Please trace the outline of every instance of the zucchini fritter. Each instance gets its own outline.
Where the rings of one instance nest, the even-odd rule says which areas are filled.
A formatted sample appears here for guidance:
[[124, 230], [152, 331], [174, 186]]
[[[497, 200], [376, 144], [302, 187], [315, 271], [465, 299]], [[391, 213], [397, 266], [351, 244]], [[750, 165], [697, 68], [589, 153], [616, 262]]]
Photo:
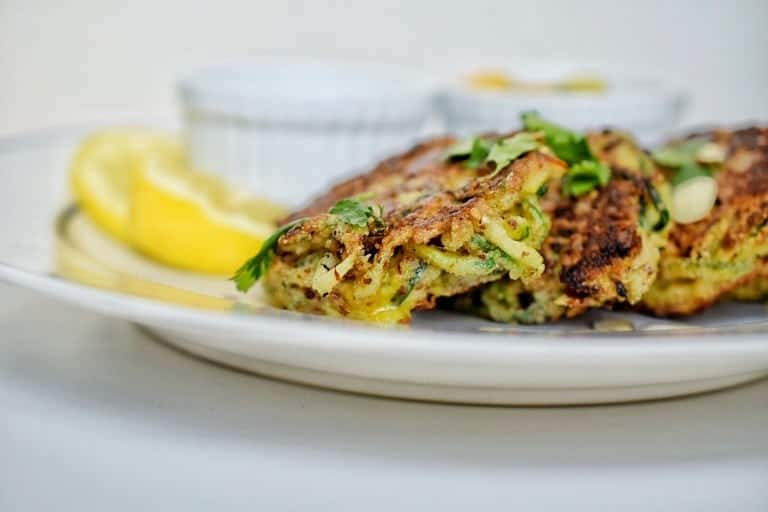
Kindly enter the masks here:
[[[457, 143], [453, 138], [440, 138], [418, 146], [404, 154], [384, 161], [371, 172], [339, 184], [302, 211], [296, 212], [289, 220], [302, 219], [277, 239], [274, 256], [264, 276], [265, 289], [273, 304], [286, 309], [386, 323], [407, 322], [413, 310], [432, 308], [437, 298], [457, 294], [506, 275], [511, 279], [533, 279], [544, 270], [542, 255], [537, 251], [549, 230], [549, 221], [540, 209], [537, 193], [544, 184], [563, 175], [567, 166], [544, 147], [528, 151], [501, 168], [486, 162], [474, 168], [444, 160], [446, 151]], [[339, 200], [363, 204], [364, 221], [353, 226], [338, 212]]]
[[649, 157], [626, 134], [608, 131], [587, 135], [590, 148], [597, 158], [611, 167], [613, 177], [605, 186], [580, 197], [571, 197], [564, 194], [559, 180], [552, 180], [549, 185], [551, 191], [543, 205], [545, 211], [552, 219], [552, 228], [542, 248], [546, 269], [540, 277], [524, 281], [498, 280], [457, 299], [454, 304], [460, 308], [474, 310], [497, 321], [524, 323], [542, 323], [580, 314], [590, 308], [603, 307], [618, 303], [637, 303], [656, 277], [660, 247], [663, 243], [668, 214], [658, 191], [666, 191], [663, 177]]
[[768, 257], [761, 259], [759, 266], [759, 270], [749, 279], [747, 283], [737, 288], [731, 293], [730, 297], [736, 300], [743, 301], [759, 301], [768, 299]]
[[753, 127], [734, 131], [719, 130], [693, 135], [689, 139], [701, 138], [711, 141], [724, 151], [725, 160], [714, 174], [718, 186], [717, 201], [707, 217], [692, 224], [676, 224], [672, 229], [661, 260], [659, 278], [643, 299], [643, 307], [654, 314], [662, 316], [676, 316], [692, 314], [703, 309], [744, 284], [749, 287], [743, 291], [736, 291], [736, 295], [745, 298], [756, 298], [761, 286], [759, 279], [765, 279], [768, 253], [768, 128]]

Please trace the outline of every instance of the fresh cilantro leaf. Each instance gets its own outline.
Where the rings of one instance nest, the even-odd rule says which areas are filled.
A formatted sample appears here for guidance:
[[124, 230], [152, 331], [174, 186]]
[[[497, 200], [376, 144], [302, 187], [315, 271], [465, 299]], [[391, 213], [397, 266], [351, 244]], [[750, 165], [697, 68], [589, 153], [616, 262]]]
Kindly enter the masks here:
[[471, 152], [468, 159], [464, 164], [471, 169], [475, 169], [484, 163], [490, 152], [489, 143], [481, 138], [476, 138], [473, 144]]
[[260, 249], [256, 255], [244, 263], [234, 274], [230, 279], [235, 282], [237, 290], [242, 292], [246, 292], [266, 273], [270, 266], [275, 253], [277, 243], [279, 238], [305, 219], [299, 219], [280, 228], [264, 241]]
[[522, 113], [521, 117], [524, 128], [528, 131], [537, 131], [543, 133], [547, 144], [558, 157], [569, 164], [576, 164], [585, 160], [593, 160], [594, 157], [584, 136], [578, 133], [545, 120], [535, 111]]
[[704, 176], [712, 176], [711, 170], [692, 161], [683, 164], [676, 172], [672, 179], [673, 186], [676, 186], [695, 177]]
[[496, 164], [494, 174], [504, 168], [520, 156], [539, 147], [539, 143], [533, 135], [529, 133], [519, 133], [511, 137], [499, 141], [492, 146], [486, 160], [488, 162], [493, 162]]
[[497, 171], [503, 168], [523, 154], [537, 148], [540, 144], [533, 135], [528, 133], [521, 133], [493, 144], [480, 137], [465, 140], [457, 144], [447, 152], [445, 158], [450, 161], [465, 161], [465, 166], [474, 169], [487, 162], [495, 162]]
[[455, 161], [467, 158], [470, 154], [477, 138], [469, 138], [458, 142], [447, 151], [444, 156], [444, 159], [450, 161]]
[[339, 201], [330, 209], [329, 213], [337, 215], [342, 222], [357, 227], [366, 227], [371, 219], [376, 219], [377, 217], [372, 207], [364, 204], [357, 200], [348, 198]]
[[610, 179], [610, 169], [606, 164], [593, 160], [585, 160], [572, 166], [563, 178], [563, 190], [566, 195], [575, 196], [580, 196], [585, 194], [600, 186], [607, 184]]
[[668, 167], [680, 167], [686, 164], [695, 163], [697, 153], [708, 141], [701, 139], [692, 139], [681, 144], [663, 147], [653, 152], [652, 155], [655, 161], [661, 165]]
[[480, 137], [465, 139], [449, 149], [444, 158], [450, 161], [460, 161], [465, 160], [465, 165], [470, 168], [476, 168], [485, 162], [490, 150], [490, 144], [484, 139]]
[[526, 112], [521, 115], [523, 125], [526, 130], [542, 132], [547, 146], [560, 158], [571, 166], [563, 179], [563, 190], [566, 195], [577, 196], [585, 194], [598, 187], [606, 185], [610, 179], [611, 173], [609, 166], [599, 161], [590, 148], [587, 140], [583, 135], [543, 119], [537, 112]]

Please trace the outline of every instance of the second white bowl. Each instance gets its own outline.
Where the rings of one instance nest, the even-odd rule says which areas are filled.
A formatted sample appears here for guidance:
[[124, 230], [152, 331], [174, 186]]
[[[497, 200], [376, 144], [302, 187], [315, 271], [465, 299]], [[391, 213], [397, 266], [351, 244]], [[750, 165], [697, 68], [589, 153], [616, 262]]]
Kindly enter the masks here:
[[[612, 127], [630, 131], [646, 144], [653, 144], [676, 127], [686, 103], [687, 95], [678, 87], [669, 85], [661, 74], [649, 72], [649, 77], [637, 77], [619, 65], [614, 64], [565, 61], [554, 59], [504, 57], [484, 62], [478, 59], [463, 67], [463, 73], [487, 69], [496, 70], [525, 81], [552, 83], [586, 72], [599, 77], [607, 83], [607, 90], [601, 93], [583, 93], [561, 92], [533, 94], [516, 91], [497, 91], [475, 90], [460, 78], [442, 89], [438, 104], [448, 132], [468, 134], [486, 131], [508, 131], [519, 126], [519, 116], [522, 111], [537, 110], [546, 118], [574, 129], [582, 130]], [[462, 72], [454, 72], [455, 77]]]

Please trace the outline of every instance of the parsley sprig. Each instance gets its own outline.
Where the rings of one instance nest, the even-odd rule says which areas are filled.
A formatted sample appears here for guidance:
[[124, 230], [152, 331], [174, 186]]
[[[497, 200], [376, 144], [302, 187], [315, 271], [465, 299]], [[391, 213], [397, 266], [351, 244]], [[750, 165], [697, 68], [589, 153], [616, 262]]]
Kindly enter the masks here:
[[674, 168], [681, 167], [688, 163], [695, 162], [699, 151], [706, 143], [707, 141], [703, 139], [692, 139], [677, 145], [671, 145], [660, 148], [654, 151], [652, 155], [655, 161], [661, 165]]
[[477, 168], [485, 162], [491, 150], [491, 145], [485, 140], [481, 138], [475, 138], [472, 144], [472, 147], [466, 162], [467, 166], [473, 169]]
[[461, 141], [448, 150], [445, 156], [446, 160], [454, 162], [463, 161], [465, 166], [474, 170], [485, 162], [491, 150], [491, 143], [481, 137], [473, 137]]
[[595, 160], [584, 160], [571, 166], [569, 170], [563, 178], [562, 186], [568, 195], [579, 196], [586, 194], [596, 188], [606, 185], [610, 179], [610, 170], [607, 165]]
[[562, 187], [564, 194], [572, 196], [580, 196], [605, 185], [609, 182], [611, 175], [610, 167], [599, 161], [592, 152], [586, 139], [583, 135], [543, 119], [537, 112], [527, 112], [520, 115], [525, 130], [542, 132], [546, 142], [558, 158], [568, 163], [570, 167], [563, 179]]
[[671, 145], [658, 149], [652, 153], [654, 160], [661, 165], [670, 168], [676, 169], [675, 173], [672, 177], [672, 185], [676, 186], [695, 177], [704, 176], [712, 176], [712, 172], [710, 168], [702, 165], [697, 161], [700, 151], [708, 142], [701, 138], [689, 140], [677, 145]]
[[491, 162], [495, 164], [494, 174], [507, 166], [522, 155], [538, 148], [541, 144], [532, 133], [518, 133], [511, 137], [505, 138], [492, 143], [481, 137], [476, 137], [464, 140], [458, 143], [447, 152], [445, 158], [449, 161], [464, 161], [464, 165], [469, 168], [475, 169], [481, 165]]
[[543, 132], [546, 143], [550, 147], [557, 157], [569, 164], [576, 164], [585, 160], [595, 160], [586, 140], [583, 135], [545, 120], [535, 111], [521, 113], [522, 124], [526, 130], [536, 132]]
[[495, 166], [494, 174], [507, 166], [515, 160], [526, 153], [536, 150], [540, 145], [540, 143], [533, 134], [523, 132], [499, 141], [493, 145], [487, 157], [486, 162], [493, 162]]
[[276, 246], [279, 239], [292, 228], [305, 219], [298, 219], [278, 229], [264, 241], [260, 249], [257, 254], [243, 264], [234, 274], [230, 279], [235, 282], [237, 290], [242, 292], [246, 292], [266, 273], [270, 266], [276, 250]]
[[342, 222], [357, 227], [368, 227], [369, 221], [380, 222], [380, 217], [371, 206], [365, 204], [358, 200], [351, 198], [339, 200], [329, 211], [329, 213], [337, 215]]
[[703, 176], [712, 177], [712, 171], [708, 168], [701, 165], [695, 162], [687, 162], [678, 168], [672, 179], [672, 185], [676, 186], [695, 177]]

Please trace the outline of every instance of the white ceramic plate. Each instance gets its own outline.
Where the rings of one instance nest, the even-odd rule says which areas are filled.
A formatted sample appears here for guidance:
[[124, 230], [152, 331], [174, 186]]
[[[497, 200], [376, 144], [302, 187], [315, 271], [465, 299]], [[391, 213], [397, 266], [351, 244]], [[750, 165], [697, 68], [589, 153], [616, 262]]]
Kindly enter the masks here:
[[[547, 326], [518, 328], [451, 313], [435, 312], [420, 313], [411, 327], [384, 328], [275, 310], [261, 304], [258, 295], [238, 296], [228, 281], [169, 270], [148, 261], [103, 236], [69, 202], [66, 189], [67, 164], [83, 130], [64, 130], [0, 140], [0, 216], [3, 220], [0, 241], [0, 278], [102, 313], [138, 323], [155, 336], [186, 351], [225, 364], [279, 378], [345, 390], [396, 397], [474, 403], [527, 404], [593, 403], [638, 400], [674, 396], [721, 388], [768, 375], [768, 319], [764, 306], [756, 304], [726, 304], [685, 322], [664, 321], [627, 313], [597, 313], [574, 321]], [[590, 326], [598, 319], [619, 317], [632, 323], [635, 331], [616, 333], [594, 332]]]

